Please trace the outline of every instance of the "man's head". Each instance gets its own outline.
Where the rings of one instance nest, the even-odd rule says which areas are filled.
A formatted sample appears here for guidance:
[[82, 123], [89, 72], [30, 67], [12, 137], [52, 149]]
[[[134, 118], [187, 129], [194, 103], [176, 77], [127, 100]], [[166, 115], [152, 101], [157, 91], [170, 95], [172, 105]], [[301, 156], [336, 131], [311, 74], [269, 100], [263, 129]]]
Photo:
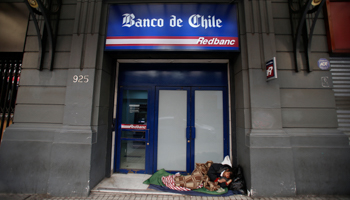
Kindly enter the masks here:
[[226, 169], [224, 173], [223, 174], [224, 177], [228, 179], [231, 179], [232, 173], [230, 169]]

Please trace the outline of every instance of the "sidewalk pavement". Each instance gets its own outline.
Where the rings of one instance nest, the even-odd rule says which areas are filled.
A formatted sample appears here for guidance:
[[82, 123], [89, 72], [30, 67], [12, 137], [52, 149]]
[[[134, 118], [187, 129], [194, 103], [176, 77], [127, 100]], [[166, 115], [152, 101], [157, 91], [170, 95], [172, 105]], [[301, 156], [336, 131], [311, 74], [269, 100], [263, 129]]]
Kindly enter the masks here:
[[107, 193], [95, 192], [86, 197], [52, 197], [48, 195], [38, 194], [0, 194], [0, 200], [350, 200], [350, 196], [337, 196], [339, 195], [326, 196], [306, 195], [294, 197], [250, 197], [242, 195], [234, 195], [227, 197], [212, 197], [198, 196], [176, 195], [166, 195], [144, 194], [120, 193]]

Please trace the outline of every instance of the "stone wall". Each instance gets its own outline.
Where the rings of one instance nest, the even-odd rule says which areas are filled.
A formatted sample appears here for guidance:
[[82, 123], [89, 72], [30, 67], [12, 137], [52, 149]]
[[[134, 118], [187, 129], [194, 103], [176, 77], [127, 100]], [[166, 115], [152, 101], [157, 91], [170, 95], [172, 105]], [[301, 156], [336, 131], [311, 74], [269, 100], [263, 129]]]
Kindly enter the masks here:
[[[42, 71], [38, 71], [38, 43], [33, 21], [29, 21], [23, 60], [23, 66], [15, 113], [14, 124], [6, 129], [0, 149], [1, 170], [0, 192], [31, 193], [46, 193], [56, 196], [86, 196], [97, 183], [105, 177], [107, 169], [110, 174], [110, 164], [106, 168], [106, 164], [111, 161], [107, 156], [107, 141], [109, 137], [111, 124], [109, 106], [114, 101], [110, 97], [110, 88], [114, 86], [112, 80], [113, 66], [108, 59], [103, 57], [104, 31], [105, 26], [101, 26], [100, 19], [105, 20], [105, 14], [101, 15], [102, 1], [86, 1], [65, 0], [62, 5], [58, 27], [57, 42], [54, 57], [53, 70], [49, 71], [46, 52]], [[77, 81], [76, 77], [82, 77], [82, 81]]]
[[[292, 37], [287, 0], [259, 1], [246, 1], [239, 2], [240, 9], [245, 11], [240, 13], [241, 33], [241, 53], [235, 61], [235, 83], [238, 163], [244, 167], [248, 189], [252, 196], [292, 196], [302, 194], [348, 194], [350, 159], [345, 155], [349, 153], [348, 139], [343, 133], [337, 130], [337, 121], [334, 96], [332, 89], [331, 76], [330, 71], [321, 71], [316, 64], [319, 58], [329, 58], [327, 46], [327, 40], [323, 14], [321, 14], [316, 26], [312, 43], [310, 60], [312, 71], [307, 73], [304, 52], [300, 52], [301, 72], [295, 72], [295, 68]], [[266, 82], [265, 77], [264, 62], [274, 56], [277, 57], [278, 79]], [[325, 78], [330, 81], [325, 83]]]

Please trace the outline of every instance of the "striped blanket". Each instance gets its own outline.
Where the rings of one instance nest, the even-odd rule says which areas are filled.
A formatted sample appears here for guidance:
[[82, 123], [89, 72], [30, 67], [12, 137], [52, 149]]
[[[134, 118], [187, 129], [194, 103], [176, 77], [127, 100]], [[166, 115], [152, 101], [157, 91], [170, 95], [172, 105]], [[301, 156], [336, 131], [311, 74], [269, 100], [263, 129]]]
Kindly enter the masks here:
[[[173, 190], [182, 191], [188, 191], [193, 190], [190, 188], [180, 186], [176, 186], [174, 179], [175, 179], [175, 178], [180, 176], [180, 174], [176, 174], [176, 175], [163, 176], [162, 179], [163, 184], [167, 187]], [[194, 189], [198, 189], [203, 187], [203, 183], [200, 184], [200, 185], [195, 188]]]

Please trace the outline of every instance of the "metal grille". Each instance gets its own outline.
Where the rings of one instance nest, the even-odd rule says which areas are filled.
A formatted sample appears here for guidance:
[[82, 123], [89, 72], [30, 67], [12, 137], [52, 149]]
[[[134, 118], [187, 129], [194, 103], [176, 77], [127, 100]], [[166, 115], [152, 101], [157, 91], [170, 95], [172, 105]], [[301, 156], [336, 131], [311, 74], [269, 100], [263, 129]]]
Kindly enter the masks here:
[[339, 129], [349, 136], [349, 145], [350, 143], [350, 58], [331, 58], [330, 61], [331, 65], [331, 69], [333, 84], [334, 89], [333, 89], [335, 97]]
[[0, 139], [2, 139], [3, 132], [5, 128], [9, 126], [12, 122], [14, 112], [15, 104], [19, 82], [22, 62], [21, 60], [4, 60], [0, 59], [1, 76], [0, 85], [0, 107], [1, 129], [1, 135]]

